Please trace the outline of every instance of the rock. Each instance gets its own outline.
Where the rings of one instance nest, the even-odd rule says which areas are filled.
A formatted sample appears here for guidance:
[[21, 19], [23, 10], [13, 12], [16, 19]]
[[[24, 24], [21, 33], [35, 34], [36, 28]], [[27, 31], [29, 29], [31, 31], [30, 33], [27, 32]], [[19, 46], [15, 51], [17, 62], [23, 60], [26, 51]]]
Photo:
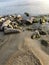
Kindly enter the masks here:
[[47, 22], [43, 19], [42, 23], [43, 23]]
[[40, 38], [40, 35], [38, 30], [36, 30], [31, 37], [33, 39]]
[[17, 29], [23, 30], [22, 29], [22, 27], [18, 26], [17, 25]]
[[28, 19], [27, 18], [27, 23], [32, 24], [32, 21], [34, 20]]
[[6, 26], [7, 26], [12, 22], [9, 20], [7, 20], [2, 24], [1, 29], [2, 29]]
[[16, 16], [19, 18], [21, 18], [21, 15]]
[[25, 12], [24, 14], [28, 17], [29, 17], [29, 13]]
[[20, 15], [18, 15], [17, 18], [18, 21], [21, 21], [22, 20], [22, 16]]
[[2, 27], [1, 29], [3, 22], [6, 20], [4, 18], [0, 18], [0, 31], [2, 31]]
[[29, 25], [33, 23], [34, 17], [30, 17], [26, 18], [26, 25]]
[[26, 25], [31, 25], [32, 23], [33, 22], [29, 19], [25, 20], [25, 22]]
[[4, 18], [0, 18], [0, 22], [2, 22], [6, 20]]
[[14, 15], [12, 15], [15, 19], [17, 17], [15, 13]]
[[31, 25], [32, 24], [28, 19], [26, 22], [26, 25]]
[[29, 27], [27, 28], [26, 29], [26, 30], [31, 31], [34, 29]]
[[48, 46], [48, 42], [45, 40], [41, 40], [41, 44], [46, 47]]
[[40, 19], [40, 24], [46, 23], [45, 19], [41, 18], [43, 19]]
[[23, 17], [20, 15], [18, 15], [17, 18], [17, 22], [19, 25], [23, 25], [22, 24]]
[[3, 24], [2, 26], [5, 27], [3, 26], [7, 26], [12, 22], [10, 20], [6, 20]]
[[17, 28], [17, 25], [19, 25], [15, 22], [11, 22], [11, 26], [12, 24], [13, 28]]
[[6, 20], [8, 20], [10, 18], [6, 16], [5, 19]]
[[17, 25], [14, 25], [13, 28], [16, 29], [17, 27]]
[[36, 38], [36, 35], [32, 35], [31, 38], [34, 39]]
[[7, 27], [13, 29], [13, 27], [10, 23]]
[[14, 29], [6, 27], [4, 27], [4, 34], [16, 33], [20, 33], [22, 31], [19, 29]]
[[9, 18], [12, 22], [14, 19], [14, 18], [11, 14], [11, 16], [9, 16]]
[[46, 32], [42, 30], [40, 30], [39, 33], [41, 35], [46, 35]]
[[38, 20], [35, 18], [34, 18], [32, 23], [38, 23]]

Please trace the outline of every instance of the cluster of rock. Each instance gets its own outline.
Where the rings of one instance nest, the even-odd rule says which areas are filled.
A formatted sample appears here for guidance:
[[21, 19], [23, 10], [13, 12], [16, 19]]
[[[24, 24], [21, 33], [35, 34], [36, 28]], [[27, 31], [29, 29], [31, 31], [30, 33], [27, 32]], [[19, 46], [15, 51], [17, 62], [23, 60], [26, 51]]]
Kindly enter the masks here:
[[[4, 16], [0, 16], [0, 30], [4, 31], [4, 33], [10, 33], [17, 32], [21, 32], [23, 24], [24, 25], [32, 25], [33, 23], [37, 23], [38, 21], [37, 20], [38, 18], [31, 16], [30, 17], [28, 13], [25, 13], [27, 17], [24, 19], [25, 18], [20, 15], [10, 15]], [[41, 21], [41, 19], [39, 20], [41, 24], [42, 22], [43, 24], [43, 20], [45, 23], [44, 17]]]
[[31, 37], [33, 39], [40, 38], [41, 36], [42, 35], [46, 35], [46, 32], [42, 30], [35, 30]]
[[20, 22], [18, 21], [22, 20], [22, 18], [19, 14], [18, 16], [14, 15], [12, 15], [8, 16], [0, 17], [0, 31], [4, 31], [4, 33], [8, 33], [17, 32], [21, 32], [22, 27], [20, 27], [18, 23]]
[[5, 16], [0, 16], [0, 30], [4, 31], [4, 33], [17, 32], [21, 32], [22, 27], [20, 26], [24, 25], [28, 25], [32, 24], [34, 18], [32, 17], [27, 17], [27, 19], [25, 19], [20, 15], [9, 15]]

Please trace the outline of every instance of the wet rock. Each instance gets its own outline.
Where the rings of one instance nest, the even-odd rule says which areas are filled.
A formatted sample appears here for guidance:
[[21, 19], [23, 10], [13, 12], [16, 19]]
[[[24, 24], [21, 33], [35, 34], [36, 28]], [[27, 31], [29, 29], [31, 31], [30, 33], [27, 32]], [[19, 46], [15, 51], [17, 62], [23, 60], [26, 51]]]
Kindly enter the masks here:
[[40, 24], [42, 24], [46, 22], [45, 19], [41, 18], [40, 20]]
[[33, 39], [40, 38], [40, 35], [38, 30], [36, 30], [31, 37]]
[[28, 17], [29, 17], [29, 13], [25, 12], [24, 14]]
[[46, 47], [48, 46], [48, 42], [45, 40], [41, 40], [41, 44]]
[[35, 18], [34, 18], [32, 23], [38, 23], [38, 20]]
[[46, 35], [46, 32], [41, 30], [39, 31], [40, 35]]

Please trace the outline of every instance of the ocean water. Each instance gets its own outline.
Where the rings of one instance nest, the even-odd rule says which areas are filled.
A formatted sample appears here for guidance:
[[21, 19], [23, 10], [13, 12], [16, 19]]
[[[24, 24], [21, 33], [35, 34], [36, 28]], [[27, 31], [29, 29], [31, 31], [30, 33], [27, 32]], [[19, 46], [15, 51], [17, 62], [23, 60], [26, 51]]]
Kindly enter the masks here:
[[48, 14], [49, 12], [49, 8], [48, 10], [49, 7], [42, 5], [33, 5], [35, 6], [31, 5], [15, 5], [13, 6], [1, 7], [0, 10], [0, 15], [1, 15], [14, 14], [24, 14], [24, 12], [27, 12], [31, 14], [29, 15], [37, 15], [44, 14]]

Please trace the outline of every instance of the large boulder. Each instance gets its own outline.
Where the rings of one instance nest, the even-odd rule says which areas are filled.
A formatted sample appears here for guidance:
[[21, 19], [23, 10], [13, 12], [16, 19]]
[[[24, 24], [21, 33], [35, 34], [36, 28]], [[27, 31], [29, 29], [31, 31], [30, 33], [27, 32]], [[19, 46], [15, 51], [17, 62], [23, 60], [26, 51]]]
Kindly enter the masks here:
[[20, 33], [22, 31], [19, 29], [14, 29], [6, 27], [4, 27], [4, 34], [16, 33]]

